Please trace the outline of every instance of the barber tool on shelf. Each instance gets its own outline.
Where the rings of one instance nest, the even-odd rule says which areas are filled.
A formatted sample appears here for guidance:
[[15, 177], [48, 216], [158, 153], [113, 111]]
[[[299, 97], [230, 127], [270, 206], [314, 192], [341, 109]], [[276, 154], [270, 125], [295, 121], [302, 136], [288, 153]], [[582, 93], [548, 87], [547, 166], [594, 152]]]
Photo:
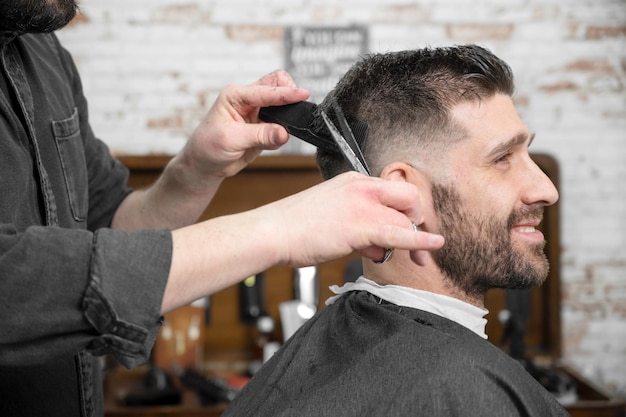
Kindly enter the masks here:
[[318, 268], [315, 266], [311, 266], [294, 269], [294, 281], [295, 299], [281, 303], [279, 308], [284, 340], [289, 339], [297, 330], [301, 326], [316, 313], [319, 295], [319, 283]]
[[170, 375], [161, 368], [153, 365], [148, 372], [144, 380], [143, 389], [129, 393], [122, 399], [125, 405], [133, 407], [149, 406], [172, 405], [180, 404], [182, 400], [182, 395], [181, 390], [177, 389]]
[[225, 380], [215, 377], [207, 377], [192, 369], [183, 369], [174, 365], [173, 370], [183, 385], [194, 390], [200, 398], [203, 405], [213, 404], [223, 402], [228, 403], [232, 401], [237, 394], [238, 390], [230, 386]]
[[248, 372], [252, 377], [261, 367], [280, 347], [280, 343], [274, 339], [275, 322], [274, 318], [268, 315], [265, 315], [258, 318], [256, 325], [255, 343], [253, 351], [253, 355], [248, 367]]
[[245, 324], [254, 325], [255, 341], [255, 348], [248, 367], [248, 373], [253, 376], [262, 365], [280, 346], [277, 342], [273, 340], [273, 334], [275, 326], [274, 320], [266, 311], [264, 296], [264, 273], [259, 273], [248, 278], [239, 284], [240, 321]]
[[[146, 375], [142, 389], [126, 394], [123, 399], [124, 405], [132, 407], [179, 405], [183, 403], [182, 388], [186, 387], [196, 392], [202, 405], [231, 402], [239, 390], [232, 387], [222, 378], [206, 376], [191, 368], [184, 368], [177, 365], [173, 365], [170, 373], [159, 367], [152, 366]], [[172, 376], [177, 376], [177, 382]]]
[[263, 316], [267, 316], [264, 300], [264, 274], [262, 273], [250, 276], [239, 284], [239, 297], [240, 319], [243, 324], [256, 325], [258, 319]]

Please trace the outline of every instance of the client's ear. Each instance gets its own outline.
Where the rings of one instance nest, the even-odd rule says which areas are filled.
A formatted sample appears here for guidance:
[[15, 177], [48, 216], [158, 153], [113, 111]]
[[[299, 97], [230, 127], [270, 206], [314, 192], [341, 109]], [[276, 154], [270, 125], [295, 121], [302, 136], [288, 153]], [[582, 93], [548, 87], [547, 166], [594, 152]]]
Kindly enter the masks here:
[[[424, 220], [427, 221], [435, 219], [432, 197], [432, 186], [431, 179], [427, 171], [409, 163], [397, 161], [391, 163], [384, 167], [380, 175], [381, 178], [392, 181], [401, 181], [410, 183], [417, 187], [419, 192], [420, 204], [423, 210], [422, 214], [425, 216]], [[431, 225], [429, 223], [423, 227], [423, 230], [430, 230]]]
[[423, 172], [414, 166], [405, 162], [397, 161], [391, 163], [384, 167], [380, 175], [381, 178], [393, 181], [401, 181], [413, 183], [415, 185], [419, 188], [428, 187], [430, 182], [428, 177], [425, 172]]
[[407, 170], [411, 166], [403, 162], [392, 162], [383, 168], [380, 177], [387, 180], [396, 181], [407, 181]]

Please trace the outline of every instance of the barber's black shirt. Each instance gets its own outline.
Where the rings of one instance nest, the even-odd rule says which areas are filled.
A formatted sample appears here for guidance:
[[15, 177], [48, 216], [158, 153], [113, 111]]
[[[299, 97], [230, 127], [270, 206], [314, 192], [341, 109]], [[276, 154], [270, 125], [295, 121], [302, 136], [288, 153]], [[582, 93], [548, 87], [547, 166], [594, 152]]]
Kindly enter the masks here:
[[88, 110], [77, 71], [68, 52], [62, 48], [55, 34], [21, 35], [0, 32], [0, 399], [0, 416], [99, 416], [103, 414], [99, 364], [93, 355], [111, 354], [128, 367], [146, 362], [159, 328], [161, 300], [171, 261], [171, 234], [168, 230], [127, 233], [108, 228], [120, 203], [132, 191], [126, 186], [128, 170], [111, 156], [105, 144], [94, 136], [88, 121]]

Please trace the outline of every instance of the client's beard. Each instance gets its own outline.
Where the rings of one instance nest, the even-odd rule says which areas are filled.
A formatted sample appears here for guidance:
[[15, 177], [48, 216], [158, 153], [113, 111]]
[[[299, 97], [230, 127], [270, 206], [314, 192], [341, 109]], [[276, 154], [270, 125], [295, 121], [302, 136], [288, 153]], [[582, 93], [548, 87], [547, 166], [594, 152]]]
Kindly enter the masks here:
[[61, 28], [68, 24], [77, 13], [78, 7], [76, 0], [4, 0], [0, 2], [0, 31], [6, 31], [22, 33], [45, 33], [52, 32]]
[[526, 248], [516, 248], [512, 243], [510, 237], [510, 228], [522, 218], [541, 218], [543, 211], [543, 207], [534, 207], [512, 213], [508, 218], [497, 219], [493, 217], [479, 216], [466, 210], [457, 191], [451, 186], [433, 184], [433, 200], [441, 223], [439, 233], [446, 237], [446, 245], [433, 253], [434, 261], [452, 285], [472, 297], [482, 297], [486, 291], [492, 288], [507, 288], [514, 289], [534, 287], [543, 283], [547, 277], [549, 268], [544, 249], [545, 241]]

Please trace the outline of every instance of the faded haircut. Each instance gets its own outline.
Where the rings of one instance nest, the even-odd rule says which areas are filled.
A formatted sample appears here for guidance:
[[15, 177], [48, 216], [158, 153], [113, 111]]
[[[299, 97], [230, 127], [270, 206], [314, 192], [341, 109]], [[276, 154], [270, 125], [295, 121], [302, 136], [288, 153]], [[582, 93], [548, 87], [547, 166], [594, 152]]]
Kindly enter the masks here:
[[[386, 164], [399, 160], [407, 161], [421, 152], [429, 152], [435, 159], [438, 152], [463, 139], [466, 132], [452, 120], [450, 111], [457, 104], [469, 101], [479, 101], [499, 93], [513, 96], [514, 84], [512, 71], [506, 63], [485, 48], [475, 45], [464, 45], [451, 47], [429, 48], [366, 55], [354, 64], [340, 80], [319, 106], [332, 117], [331, 101], [335, 99], [348, 119], [356, 119], [367, 123], [369, 128], [368, 137], [362, 149], [373, 175], [379, 175]], [[350, 169], [345, 160], [339, 153], [317, 150], [317, 162], [323, 178], [329, 178]], [[321, 118], [316, 116], [316, 129], [323, 129]]]

